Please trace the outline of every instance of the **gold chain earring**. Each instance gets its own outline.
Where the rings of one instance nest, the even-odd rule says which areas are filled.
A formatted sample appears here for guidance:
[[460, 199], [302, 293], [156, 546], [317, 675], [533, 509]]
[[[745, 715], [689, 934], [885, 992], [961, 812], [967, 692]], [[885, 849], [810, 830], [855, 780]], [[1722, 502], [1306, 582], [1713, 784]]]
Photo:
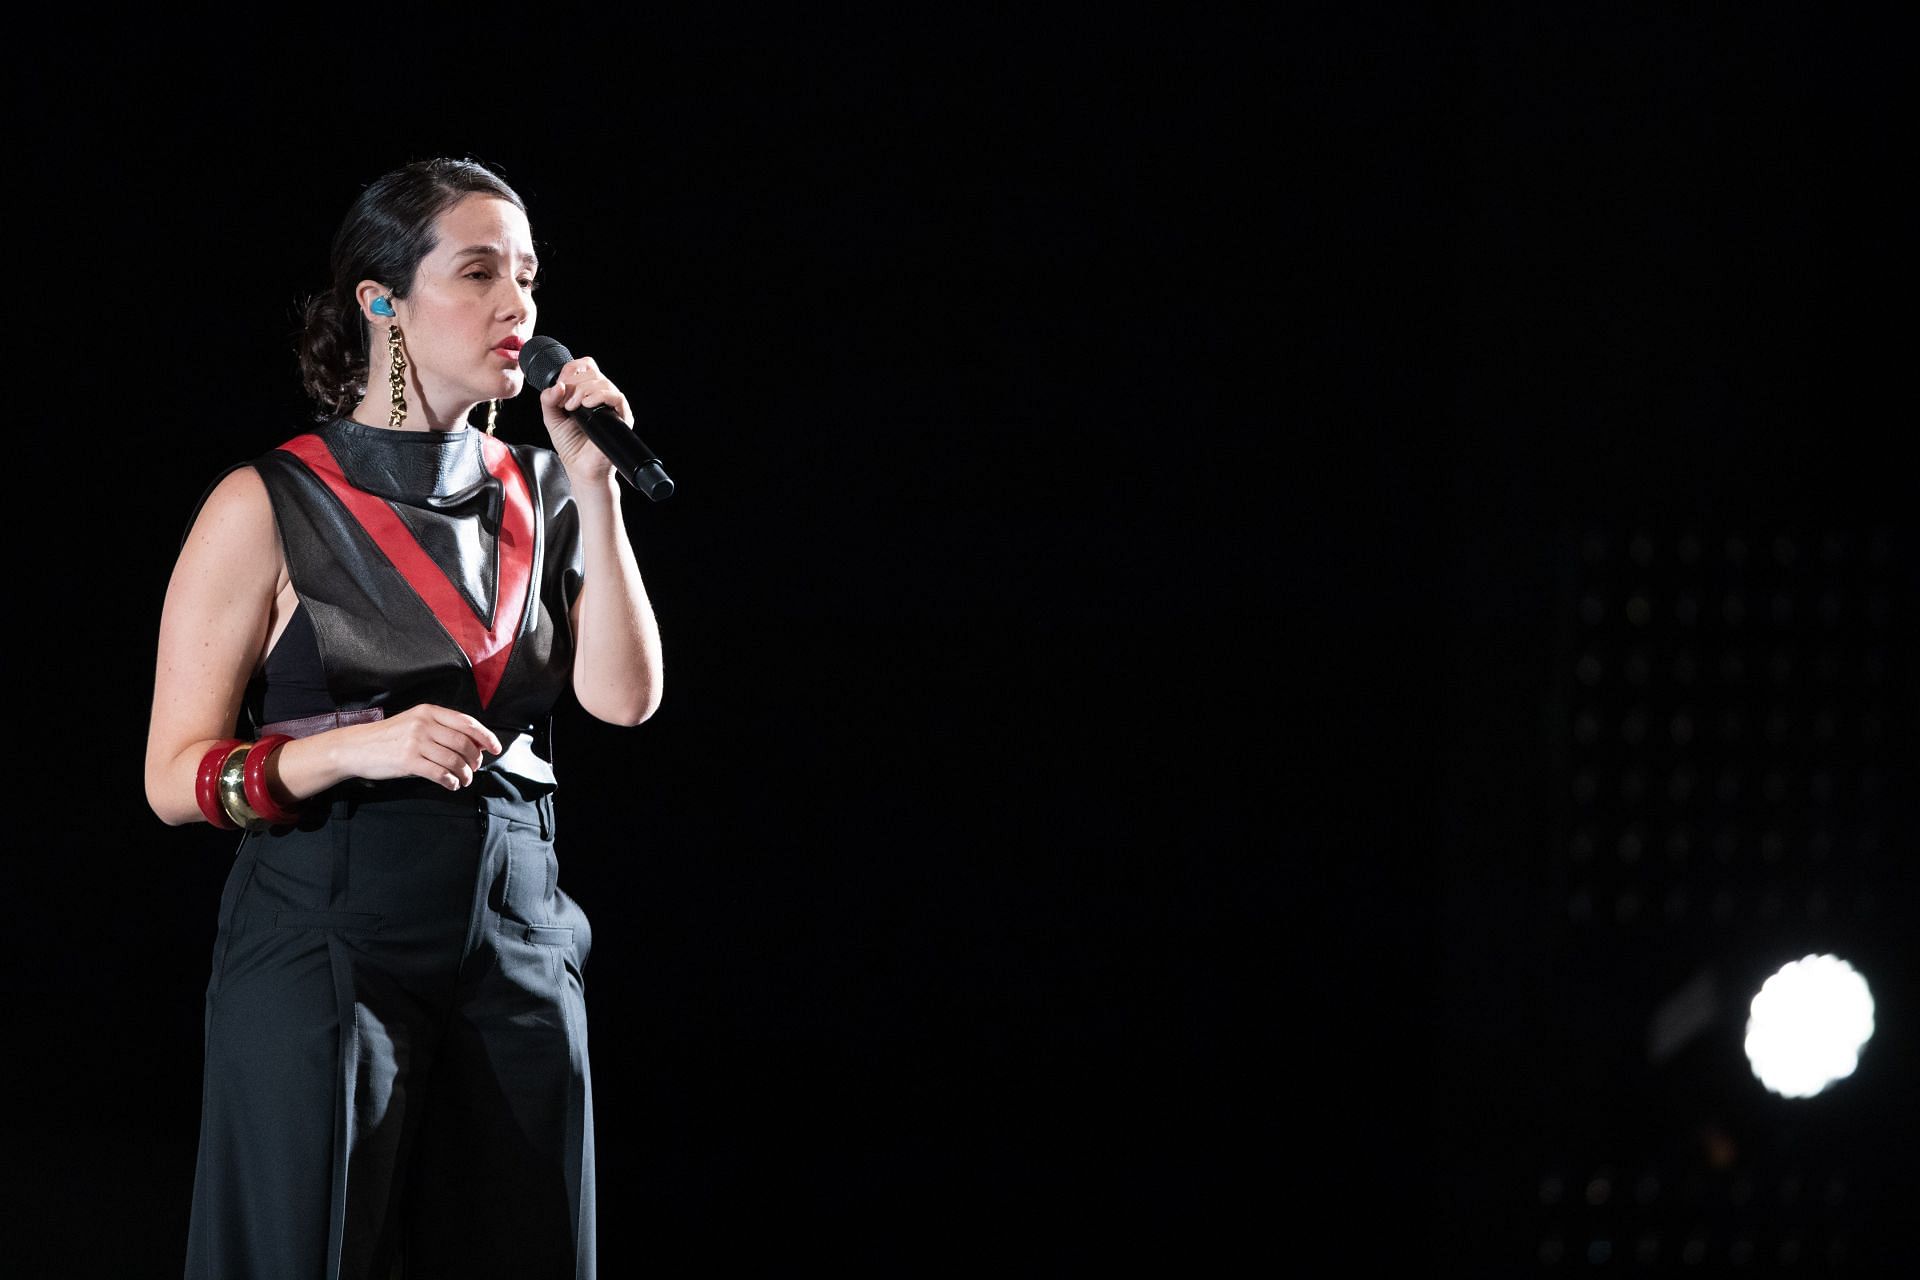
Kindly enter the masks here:
[[400, 330], [397, 325], [390, 324], [388, 344], [390, 363], [390, 385], [392, 405], [389, 427], [401, 427], [408, 413], [404, 395], [404, 372], [408, 366], [402, 350]]
[[498, 401], [494, 399], [489, 401], [485, 431], [490, 436], [494, 435], [497, 422], [497, 409]]

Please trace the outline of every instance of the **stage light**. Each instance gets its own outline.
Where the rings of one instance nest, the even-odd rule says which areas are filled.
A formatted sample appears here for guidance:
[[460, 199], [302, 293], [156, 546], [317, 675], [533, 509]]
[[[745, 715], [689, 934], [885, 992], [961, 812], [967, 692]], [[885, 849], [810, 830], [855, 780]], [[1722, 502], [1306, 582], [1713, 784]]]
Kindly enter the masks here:
[[1865, 979], [1845, 961], [1832, 955], [1810, 955], [1786, 965], [1768, 978], [1751, 1002], [1744, 1049], [1753, 1073], [1768, 1090], [1787, 1098], [1811, 1098], [1854, 1071], [1861, 1051], [1874, 1031], [1874, 1001]]

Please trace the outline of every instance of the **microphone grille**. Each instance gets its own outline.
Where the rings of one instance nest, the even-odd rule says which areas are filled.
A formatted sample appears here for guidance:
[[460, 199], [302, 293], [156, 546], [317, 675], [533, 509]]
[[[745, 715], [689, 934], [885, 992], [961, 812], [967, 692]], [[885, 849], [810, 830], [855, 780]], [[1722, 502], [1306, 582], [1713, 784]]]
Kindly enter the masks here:
[[571, 352], [556, 339], [542, 335], [529, 339], [520, 350], [518, 359], [529, 383], [539, 390], [544, 391], [553, 385], [564, 365], [573, 359]]

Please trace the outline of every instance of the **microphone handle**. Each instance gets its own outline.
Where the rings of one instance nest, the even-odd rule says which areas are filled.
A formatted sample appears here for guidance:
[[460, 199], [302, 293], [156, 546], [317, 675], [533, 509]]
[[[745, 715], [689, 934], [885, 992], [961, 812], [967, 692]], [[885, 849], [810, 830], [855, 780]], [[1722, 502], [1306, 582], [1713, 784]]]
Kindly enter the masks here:
[[621, 478], [656, 503], [672, 495], [675, 484], [667, 475], [652, 452], [626, 424], [602, 406], [596, 406], [590, 411], [572, 410], [572, 415], [592, 441], [611, 462]]

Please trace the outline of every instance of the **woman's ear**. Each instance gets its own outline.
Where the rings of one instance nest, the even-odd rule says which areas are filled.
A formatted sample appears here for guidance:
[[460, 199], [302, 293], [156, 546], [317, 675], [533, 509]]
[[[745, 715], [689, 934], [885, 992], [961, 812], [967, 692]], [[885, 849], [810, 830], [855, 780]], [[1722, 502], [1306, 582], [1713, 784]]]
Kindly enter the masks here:
[[363, 280], [356, 286], [355, 297], [362, 315], [370, 325], [391, 320], [395, 314], [392, 295], [385, 285], [373, 280]]

